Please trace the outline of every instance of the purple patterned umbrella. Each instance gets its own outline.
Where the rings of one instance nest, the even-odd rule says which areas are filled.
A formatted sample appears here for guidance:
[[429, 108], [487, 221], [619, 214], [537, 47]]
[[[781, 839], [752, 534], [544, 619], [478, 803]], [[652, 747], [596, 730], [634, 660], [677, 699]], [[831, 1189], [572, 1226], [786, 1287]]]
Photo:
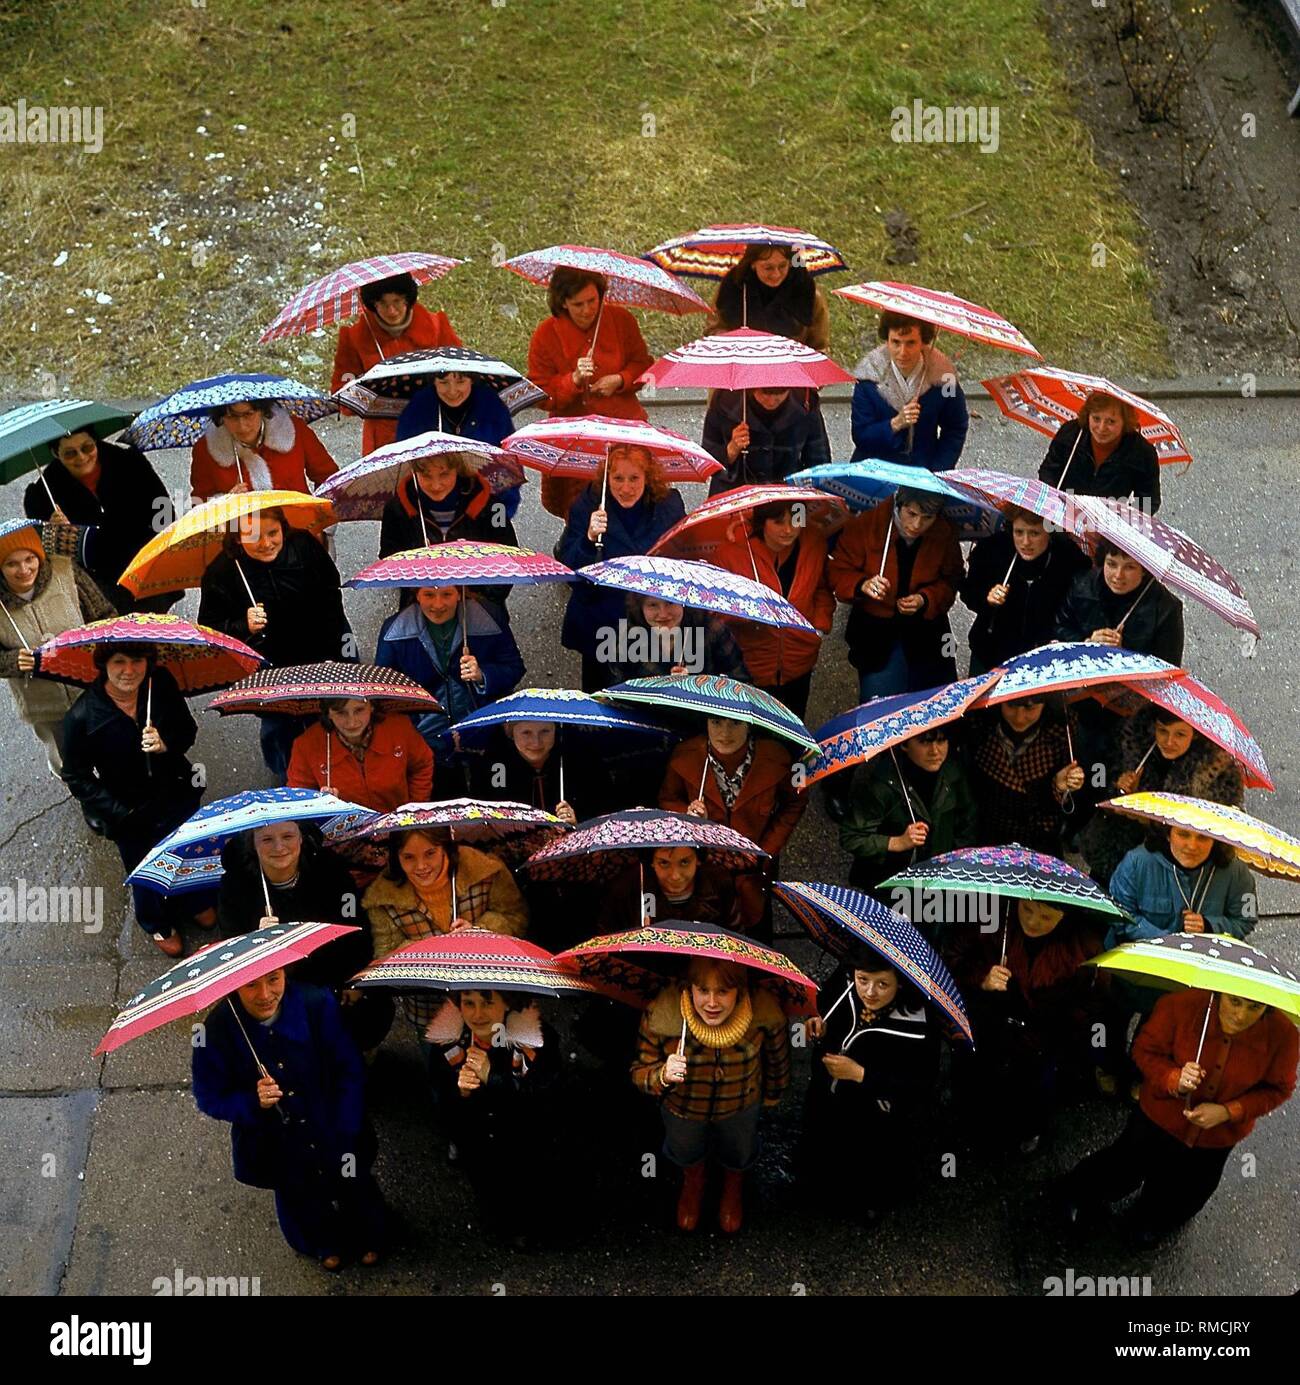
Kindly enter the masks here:
[[553, 842], [527, 860], [523, 866], [535, 880], [567, 880], [598, 882], [614, 879], [629, 863], [625, 852], [683, 847], [699, 851], [702, 863], [732, 874], [755, 869], [769, 855], [750, 839], [729, 828], [702, 818], [657, 809], [637, 808], [593, 818], [562, 839]]
[[573, 580], [573, 571], [553, 559], [532, 551], [507, 545], [463, 540], [458, 540], [440, 545], [403, 551], [369, 565], [342, 585], [351, 588], [413, 588], [485, 585], [530, 585]]
[[252, 674], [214, 697], [208, 708], [223, 714], [244, 713], [308, 716], [322, 714], [324, 700], [359, 699], [374, 703], [394, 712], [423, 713], [442, 710], [436, 698], [401, 671], [380, 666], [325, 660], [316, 664], [270, 668]]
[[534, 283], [548, 283], [556, 267], [569, 267], [604, 275], [608, 281], [606, 300], [628, 306], [664, 311], [677, 315], [708, 311], [708, 305], [692, 290], [650, 260], [600, 248], [564, 244], [547, 247], [506, 260], [501, 266]]
[[460, 798], [434, 803], [408, 803], [388, 813], [374, 815], [360, 824], [352, 823], [335, 830], [325, 829], [324, 838], [330, 843], [387, 837], [396, 832], [418, 830], [437, 840], [491, 846], [494, 853], [511, 863], [538, 850], [557, 834], [567, 833], [569, 825], [549, 812], [512, 801], [497, 802]]
[[760, 583], [705, 562], [634, 555], [592, 564], [580, 569], [577, 575], [595, 585], [635, 593], [686, 607], [781, 628], [817, 633], [799, 611], [778, 593]]
[[1047, 484], [1034, 479], [981, 468], [957, 468], [942, 474], [945, 481], [969, 493], [983, 503], [992, 503], [1005, 515], [1013, 508], [1024, 509], [1042, 518], [1047, 525], [1068, 534], [1083, 546], [1087, 544], [1087, 525], [1085, 519], [1072, 505], [1073, 497]]

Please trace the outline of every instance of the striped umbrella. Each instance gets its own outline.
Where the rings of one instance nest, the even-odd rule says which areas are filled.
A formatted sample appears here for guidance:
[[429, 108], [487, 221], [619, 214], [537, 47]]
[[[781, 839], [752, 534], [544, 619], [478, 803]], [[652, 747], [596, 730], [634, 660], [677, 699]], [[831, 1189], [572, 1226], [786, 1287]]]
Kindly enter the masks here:
[[1046, 366], [1037, 366], [1009, 375], [987, 379], [982, 382], [1003, 414], [1049, 437], [1053, 437], [1064, 423], [1074, 421], [1088, 396], [1097, 392], [1106, 394], [1130, 406], [1136, 412], [1139, 434], [1155, 448], [1160, 464], [1183, 463], [1190, 466], [1193, 458], [1181, 432], [1169, 417], [1153, 403], [1116, 385], [1105, 378]]
[[554, 417], [529, 424], [507, 437], [501, 445], [507, 453], [543, 473], [559, 477], [592, 478], [612, 447], [633, 446], [648, 449], [667, 479], [675, 481], [702, 481], [723, 468], [707, 450], [679, 433], [644, 422], [598, 415], [586, 415], [579, 417]]
[[595, 585], [656, 598], [685, 608], [700, 609], [731, 618], [748, 620], [773, 627], [816, 633], [813, 626], [786, 598], [761, 583], [707, 563], [640, 555], [632, 555], [588, 565], [578, 570], [578, 576]]
[[770, 856], [754, 842], [735, 830], [703, 818], [652, 808], [635, 808], [593, 818], [579, 825], [574, 831], [533, 854], [522, 866], [536, 880], [564, 880], [601, 883], [617, 877], [628, 863], [627, 852], [685, 847], [699, 852], [702, 863], [731, 874], [753, 870]]
[[791, 508], [793, 521], [798, 528], [813, 527], [826, 537], [838, 531], [848, 514], [848, 506], [840, 498], [806, 486], [791, 484], [750, 484], [733, 489], [703, 502], [663, 535], [650, 549], [650, 555], [697, 560], [711, 560], [719, 547], [729, 542], [744, 542], [749, 536], [749, 521], [756, 508], [772, 505], [786, 505]]
[[118, 581], [137, 598], [201, 585], [204, 573], [215, 558], [222, 553], [226, 537], [236, 529], [240, 520], [273, 508], [281, 508], [289, 525], [317, 535], [336, 520], [330, 501], [293, 491], [263, 490], [215, 497], [178, 517], [139, 551]]
[[397, 491], [404, 475], [417, 461], [440, 456], [463, 457], [471, 468], [485, 479], [493, 495], [525, 483], [523, 468], [500, 448], [485, 442], [431, 430], [408, 439], [393, 442], [380, 447], [331, 475], [317, 489], [316, 496], [333, 502], [338, 520], [345, 521], [381, 519], [386, 504]]
[[112, 1051], [127, 1042], [181, 1017], [193, 1015], [227, 997], [246, 984], [304, 958], [334, 940], [359, 929], [355, 926], [316, 922], [301, 922], [264, 927], [234, 938], [216, 941], [174, 964], [169, 970], [135, 994], [117, 1017], [94, 1051], [96, 1056]]
[[1067, 908], [1080, 907], [1123, 918], [1125, 913], [1086, 875], [1059, 858], [1014, 844], [964, 848], [941, 854], [908, 867], [881, 884], [881, 890], [891, 887], [964, 893], [983, 892], [1003, 897], [1038, 901]]
[[750, 246], [758, 245], [783, 248], [791, 252], [793, 262], [814, 275], [846, 270], [847, 266], [840, 252], [828, 242], [798, 229], [757, 224], [716, 224], [662, 242], [646, 253], [646, 257], [673, 274], [720, 280], [743, 256]]
[[998, 678], [997, 671], [931, 689], [875, 698], [823, 725], [817, 733], [821, 751], [810, 767], [805, 783], [810, 784], [833, 773], [859, 765], [923, 732], [958, 720]]
[[510, 723], [523, 721], [544, 722], [577, 729], [664, 737], [663, 728], [639, 720], [617, 707], [607, 707], [588, 693], [567, 689], [526, 688], [496, 700], [472, 713], [451, 727], [454, 745], [458, 751], [480, 746], [487, 741], [495, 730]]
[[272, 374], [248, 373], [222, 375], [192, 382], [142, 411], [127, 430], [125, 440], [143, 451], [187, 447], [197, 442], [209, 420], [208, 413], [214, 407], [246, 401], [275, 401], [283, 404], [290, 413], [308, 423], [338, 412], [338, 405], [318, 391], [289, 378]]
[[767, 692], [723, 675], [709, 674], [665, 675], [630, 680], [593, 694], [597, 701], [615, 704], [654, 707], [706, 717], [715, 716], [743, 722], [797, 745], [801, 750], [815, 753], [819, 747], [802, 721], [788, 708]]
[[169, 670], [183, 694], [192, 695], [224, 687], [244, 678], [265, 663], [264, 657], [239, 640], [202, 625], [195, 625], [171, 614], [138, 613], [112, 617], [69, 629], [51, 638], [37, 651], [38, 669], [43, 676], [87, 686], [99, 680], [101, 671], [94, 666], [95, 647], [147, 643], [156, 647], [158, 666]]
[[505, 260], [501, 266], [536, 284], [548, 283], [556, 267], [566, 267], [604, 275], [609, 283], [605, 300], [629, 306], [663, 311], [676, 315], [708, 311], [708, 305], [689, 288], [650, 260], [600, 248], [565, 244], [550, 246]]
[[948, 969], [919, 931], [908, 921], [867, 895], [841, 886], [814, 882], [775, 882], [772, 894], [792, 913], [818, 945], [842, 962], [848, 962], [863, 945], [915, 984], [935, 1006], [952, 1038], [973, 1045], [972, 1031], [961, 994]]
[[478, 585], [532, 585], [573, 580], [573, 571], [553, 559], [530, 550], [507, 545], [457, 539], [444, 544], [400, 552], [371, 564], [344, 583], [345, 587], [362, 589], [404, 587], [412, 588]]
[[1256, 872], [1278, 879], [1300, 881], [1300, 840], [1236, 808], [1185, 795], [1161, 792], [1142, 792], [1123, 796], [1100, 803], [1101, 807], [1138, 820], [1191, 830], [1233, 847], [1243, 862]]
[[280, 338], [304, 334], [355, 316], [361, 311], [360, 291], [365, 285], [407, 273], [419, 284], [441, 278], [463, 260], [422, 252], [400, 252], [395, 254], [377, 256], [344, 265], [307, 285], [288, 302], [258, 340], [263, 343]]
[[1071, 501], [1096, 539], [1105, 539], [1139, 563], [1153, 578], [1206, 606], [1236, 628], [1258, 636], [1261, 629], [1239, 582], [1216, 560], [1187, 535], [1131, 504], [1104, 497], [1076, 495]]
[[575, 965], [558, 962], [550, 952], [524, 939], [494, 933], [480, 928], [463, 928], [451, 933], [413, 941], [372, 962], [349, 982], [360, 989], [432, 990], [449, 991], [473, 990], [541, 994], [557, 998], [566, 994], [599, 994], [598, 988], [579, 976]]
[[322, 714], [325, 700], [360, 699], [397, 713], [428, 713], [442, 710], [436, 698], [402, 671], [374, 665], [325, 661], [311, 664], [263, 669], [220, 693], [209, 703], [209, 709], [224, 714], [246, 713], [303, 716]]
[[741, 391], [750, 389], [815, 388], [837, 383], [853, 383], [854, 377], [824, 354], [784, 336], [743, 328], [699, 338], [667, 353], [652, 364], [644, 378], [652, 380], [657, 387], [690, 387]]
[[958, 539], [969, 540], [986, 536], [996, 531], [1001, 522], [999, 512], [995, 506], [949, 484], [945, 475], [933, 473], [922, 467], [876, 460], [830, 463], [799, 471], [787, 478], [790, 483], [811, 486], [842, 498], [856, 511], [871, 508], [895, 496], [900, 488], [922, 491], [942, 499], [941, 515], [956, 527]]
[[993, 311], [950, 294], [894, 281], [872, 281], [834, 290], [836, 294], [854, 302], [928, 323], [976, 341], [1041, 359], [1042, 355], [1013, 323]]
[[466, 348], [445, 346], [437, 348], [401, 353], [381, 360], [362, 375], [346, 383], [331, 396], [337, 403], [364, 418], [398, 418], [416, 391], [431, 386], [436, 378], [449, 373], [464, 374], [496, 391], [512, 415], [546, 398], [545, 394], [504, 361]]
[[33, 470], [39, 470], [52, 461], [48, 444], [74, 432], [89, 432], [101, 441], [118, 432], [130, 423], [133, 415], [129, 412], [91, 401], [55, 399], [25, 404], [0, 414], [0, 484], [6, 484]]

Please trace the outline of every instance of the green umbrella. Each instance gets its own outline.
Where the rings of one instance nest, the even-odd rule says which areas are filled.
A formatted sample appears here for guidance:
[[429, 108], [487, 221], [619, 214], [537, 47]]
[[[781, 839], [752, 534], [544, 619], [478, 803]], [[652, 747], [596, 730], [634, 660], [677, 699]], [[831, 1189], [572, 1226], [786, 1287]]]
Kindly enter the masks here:
[[102, 440], [126, 427], [134, 417], [133, 413], [85, 400], [48, 400], [20, 406], [0, 416], [0, 484], [11, 482], [33, 470], [39, 470], [51, 461], [48, 443], [78, 431], [91, 431], [97, 440]]

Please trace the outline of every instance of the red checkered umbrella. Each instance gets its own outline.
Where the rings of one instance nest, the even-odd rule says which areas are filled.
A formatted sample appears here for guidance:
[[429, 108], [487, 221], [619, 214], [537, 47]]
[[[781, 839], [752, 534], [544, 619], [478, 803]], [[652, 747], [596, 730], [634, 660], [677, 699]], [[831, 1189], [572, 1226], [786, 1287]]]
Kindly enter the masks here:
[[344, 265], [307, 285], [287, 303], [258, 340], [263, 343], [281, 338], [304, 334], [357, 315], [361, 308], [360, 291], [365, 285], [407, 273], [419, 284], [441, 278], [463, 260], [422, 252], [400, 252], [392, 255], [381, 255]]
[[794, 262], [813, 275], [845, 270], [847, 266], [840, 252], [831, 244], [796, 228], [751, 224], [718, 224], [664, 241], [646, 253], [646, 257], [672, 273], [721, 280], [753, 244], [790, 250]]
[[692, 290], [650, 260], [600, 248], [563, 244], [525, 253], [503, 262], [501, 266], [536, 284], [548, 283], [555, 268], [568, 267], [601, 274], [608, 280], [607, 300], [627, 306], [653, 309], [678, 315], [708, 311], [708, 305]]
[[946, 293], [892, 281], [872, 281], [834, 290], [837, 295], [885, 312], [891, 312], [934, 324], [940, 328], [986, 344], [1042, 359], [1042, 355], [1013, 323], [991, 310]]
[[853, 383], [854, 377], [825, 355], [786, 337], [744, 328], [699, 338], [662, 356], [647, 370], [645, 378], [652, 379], [657, 387], [692, 387], [734, 390], [761, 388], [817, 388], [834, 383]]
[[1154, 404], [1104, 378], [1040, 365], [1006, 376], [987, 379], [982, 382], [1002, 412], [1008, 417], [1051, 438], [1065, 422], [1074, 421], [1088, 396], [1094, 393], [1104, 393], [1130, 406], [1136, 412], [1139, 432], [1156, 450], [1160, 464], [1184, 463], [1189, 466], [1193, 458], [1181, 432], [1169, 417]]

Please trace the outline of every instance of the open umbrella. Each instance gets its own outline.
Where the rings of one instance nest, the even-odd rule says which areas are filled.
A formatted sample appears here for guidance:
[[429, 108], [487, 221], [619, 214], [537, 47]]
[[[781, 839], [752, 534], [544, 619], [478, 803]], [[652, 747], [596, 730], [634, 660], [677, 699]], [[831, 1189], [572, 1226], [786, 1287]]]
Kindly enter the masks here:
[[280, 338], [304, 334], [354, 316], [361, 310], [360, 291], [365, 285], [407, 273], [419, 284], [441, 278], [463, 260], [424, 252], [400, 252], [376, 256], [344, 265], [310, 283], [292, 297], [258, 339], [263, 343]]
[[443, 347], [405, 352], [380, 360], [363, 374], [345, 383], [332, 397], [337, 403], [364, 418], [398, 418], [415, 392], [431, 385], [437, 377], [450, 373], [464, 374], [496, 391], [512, 415], [546, 398], [545, 394], [504, 361], [463, 347]]
[[676, 605], [784, 629], [817, 633], [811, 623], [781, 594], [756, 581], [703, 562], [637, 555], [631, 555], [591, 564], [578, 570], [578, 576], [595, 585], [657, 598]]
[[[1003, 414], [1052, 438], [1064, 423], [1075, 421], [1089, 394], [1101, 392], [1131, 407], [1136, 412], [1139, 434], [1155, 448], [1160, 465], [1176, 463], [1191, 464], [1192, 457], [1181, 432], [1169, 417], [1154, 404], [1104, 378], [1047, 366], [1033, 366], [1009, 375], [987, 379], [982, 382]], [[1060, 479], [1060, 488], [1064, 488], [1069, 468], [1069, 461]]]
[[[48, 444], [74, 432], [91, 432], [99, 442], [124, 429], [131, 421], [133, 413], [92, 401], [54, 399], [25, 404], [0, 414], [0, 484], [7, 484], [33, 470], [39, 470], [44, 484], [44, 467], [52, 462]], [[47, 493], [54, 508], [58, 508], [46, 482]]]
[[209, 703], [209, 709], [224, 714], [246, 713], [306, 716], [322, 714], [325, 700], [361, 699], [394, 712], [421, 713], [441, 711], [437, 698], [404, 673], [394, 669], [367, 664], [324, 661], [319, 663], [263, 669], [220, 693]]
[[214, 887], [222, 878], [221, 849], [233, 837], [261, 826], [285, 822], [317, 821], [340, 830], [373, 817], [373, 810], [315, 790], [287, 788], [242, 791], [203, 806], [153, 848], [127, 877], [127, 884], [142, 885], [170, 895]]
[[[226, 537], [237, 529], [240, 519], [274, 508], [282, 509], [289, 526], [318, 534], [334, 522], [335, 516], [330, 502], [295, 491], [265, 490], [218, 496], [182, 514], [146, 544], [133, 559], [118, 582], [138, 598], [200, 585], [210, 563], [222, 552]], [[236, 562], [252, 603], [256, 604], [241, 566]]]
[[665, 733], [662, 727], [641, 721], [617, 707], [605, 706], [588, 693], [567, 689], [525, 688], [498, 699], [470, 714], [450, 728], [456, 750], [463, 750], [484, 744], [496, 729], [510, 723], [523, 721], [546, 722], [576, 729], [663, 737]]
[[208, 413], [213, 407], [245, 401], [271, 400], [282, 403], [289, 412], [309, 423], [338, 411], [338, 405], [318, 391], [295, 380], [273, 374], [245, 373], [221, 375], [191, 382], [141, 412], [125, 433], [125, 440], [143, 451], [187, 447], [198, 441], [208, 421]]
[[854, 377], [823, 353], [781, 335], [741, 328], [699, 338], [665, 354], [653, 363], [643, 378], [654, 380], [656, 387], [743, 390], [758, 388], [815, 388], [838, 383], [853, 383]]
[[960, 992], [945, 964], [911, 923], [866, 894], [840, 886], [815, 882], [776, 882], [772, 893], [805, 928], [815, 942], [842, 962], [850, 959], [857, 948], [865, 946], [910, 980], [935, 1005], [951, 1037], [968, 1044], [973, 1043], [971, 1027]]
[[1044, 645], [1012, 657], [992, 671], [997, 681], [973, 704], [978, 707], [992, 707], [1031, 695], [1072, 694], [1070, 700], [1090, 695], [1106, 700], [1118, 690], [1179, 675], [1181, 671], [1156, 656], [1092, 642], [1062, 643]]
[[468, 928], [408, 943], [370, 964], [348, 983], [361, 989], [432, 990], [450, 991], [475, 990], [540, 994], [556, 997], [569, 993], [598, 994], [597, 987], [579, 976], [575, 965], [557, 962], [553, 955], [532, 942], [478, 928]]
[[826, 537], [837, 532], [847, 517], [848, 507], [840, 498], [805, 486], [787, 483], [744, 485], [706, 500], [665, 533], [650, 549], [650, 555], [709, 561], [724, 543], [747, 540], [749, 519], [757, 508], [774, 504], [789, 505], [793, 511], [797, 526], [814, 528]]
[[[692, 290], [650, 260], [600, 248], [564, 244], [551, 246], [504, 260], [501, 266], [536, 284], [548, 283], [557, 267], [573, 268], [606, 276], [608, 288], [603, 301], [667, 312], [676, 315], [708, 311], [708, 305]], [[598, 316], [593, 342], [599, 330]]]
[[1300, 977], [1254, 946], [1227, 935], [1178, 933], [1123, 944], [1082, 963], [1122, 973], [1131, 981], [1163, 989], [1196, 988], [1245, 998], [1277, 1008], [1300, 1025]]
[[[493, 495], [525, 483], [524, 470], [501, 449], [491, 444], [451, 434], [429, 431], [410, 438], [383, 445], [328, 477], [317, 489], [317, 497], [333, 502], [338, 520], [345, 521], [381, 519], [387, 501], [396, 493], [405, 472], [420, 460], [440, 456], [462, 456], [471, 468], [486, 480]], [[418, 511], [423, 524], [423, 510], [421, 506]]]
[[705, 819], [658, 809], [637, 808], [599, 816], [580, 825], [571, 833], [536, 852], [522, 866], [534, 879], [598, 882], [614, 879], [627, 865], [626, 852], [683, 847], [698, 851], [703, 863], [732, 874], [755, 869], [769, 855], [748, 838], [730, 828]]
[[890, 312], [933, 324], [940, 328], [982, 343], [1042, 359], [1042, 355], [1015, 325], [995, 312], [950, 294], [893, 281], [873, 281], [834, 290], [837, 295], [884, 312]]
[[[271, 925], [227, 940], [218, 940], [174, 964], [169, 970], [134, 995], [117, 1017], [94, 1051], [96, 1056], [110, 1051], [179, 1017], [193, 1015], [233, 994], [237, 989], [277, 969], [289, 966], [339, 937], [358, 930], [357, 926], [315, 922]], [[259, 1063], [261, 1075], [267, 1075]]]
[[783, 704], [767, 692], [723, 675], [664, 675], [629, 680], [593, 694], [597, 700], [614, 704], [650, 707], [705, 717], [716, 716], [744, 722], [794, 744], [804, 751], [815, 752], [819, 747], [803, 722]]
[[1089, 877], [1059, 858], [1012, 844], [997, 846], [964, 848], [944, 853], [909, 867], [883, 882], [880, 889], [892, 887], [955, 892], [984, 892], [1007, 898], [1027, 899], [1067, 908], [1078, 907], [1124, 918], [1124, 913]]
[[173, 615], [140, 612], [125, 616], [115, 616], [72, 628], [53, 637], [38, 649], [38, 671], [45, 677], [88, 686], [101, 677], [92, 657], [97, 646], [149, 643], [156, 647], [158, 667], [168, 668], [182, 693], [189, 695], [219, 689], [246, 677], [265, 662], [264, 657], [239, 640], [207, 627], [193, 624]]
[[921, 467], [878, 460], [865, 460], [856, 462], [830, 463], [793, 473], [787, 480], [792, 484], [809, 486], [843, 498], [856, 511], [871, 508], [894, 496], [900, 488], [922, 491], [942, 499], [941, 515], [955, 526], [959, 540], [971, 540], [991, 534], [1000, 526], [1000, 516], [996, 507], [952, 486], [945, 477]]
[[365, 567], [342, 585], [351, 588], [412, 588], [478, 585], [528, 585], [572, 581], [574, 574], [571, 570], [550, 557], [529, 550], [508, 545], [466, 540], [458, 540], [431, 547], [414, 549], [391, 555]]
[[[434, 803], [410, 803], [385, 814], [372, 814], [362, 821], [332, 824], [324, 832], [328, 842], [388, 837], [395, 832], [418, 830], [437, 841], [487, 846], [509, 863], [530, 855], [559, 834], [568, 833], [569, 825], [549, 812], [512, 801], [489, 801], [460, 798]], [[452, 888], [455, 899], [455, 880], [453, 874]]]
[[662, 242], [646, 252], [646, 257], [673, 274], [720, 280], [743, 256], [750, 246], [758, 245], [783, 248], [791, 252], [793, 261], [814, 275], [846, 270], [847, 266], [840, 252], [828, 242], [796, 228], [770, 226], [761, 224], [716, 224]]
[[814, 1013], [818, 987], [783, 954], [765, 947], [748, 938], [713, 925], [669, 920], [652, 926], [591, 938], [556, 956], [559, 962], [575, 962], [581, 975], [634, 1004], [648, 1002], [691, 961], [702, 958], [739, 964], [755, 973], [755, 984], [770, 988], [789, 1017]]
[[507, 453], [544, 474], [560, 477], [591, 478], [614, 446], [644, 447], [655, 459], [666, 478], [672, 481], [702, 481], [722, 469], [714, 457], [698, 444], [676, 432], [644, 422], [593, 414], [576, 417], [555, 417], [528, 424], [505, 439], [501, 445]]
[[1049, 526], [1067, 533], [1083, 547], [1087, 547], [1087, 522], [1073, 507], [1073, 497], [1039, 480], [981, 468], [956, 468], [942, 474], [948, 484], [970, 494], [976, 501], [995, 506], [1005, 517], [1012, 509], [1023, 509], [1039, 516]]
[[875, 698], [827, 722], [816, 732], [821, 751], [813, 762], [805, 782], [809, 784], [827, 776], [861, 764], [919, 734], [959, 719], [998, 678], [996, 671], [936, 688]]
[[1139, 563], [1150, 575], [1140, 594], [1144, 594], [1155, 579], [1205, 605], [1235, 627], [1259, 636], [1261, 629], [1239, 582], [1216, 560], [1187, 535], [1136, 507], [1110, 498], [1076, 495], [1070, 502], [1097, 538], [1105, 539]]
[[1256, 872], [1278, 879], [1300, 881], [1300, 840], [1236, 808], [1185, 795], [1161, 792], [1145, 792], [1126, 795], [1100, 803], [1100, 807], [1143, 821], [1191, 830], [1233, 847], [1243, 862]]

